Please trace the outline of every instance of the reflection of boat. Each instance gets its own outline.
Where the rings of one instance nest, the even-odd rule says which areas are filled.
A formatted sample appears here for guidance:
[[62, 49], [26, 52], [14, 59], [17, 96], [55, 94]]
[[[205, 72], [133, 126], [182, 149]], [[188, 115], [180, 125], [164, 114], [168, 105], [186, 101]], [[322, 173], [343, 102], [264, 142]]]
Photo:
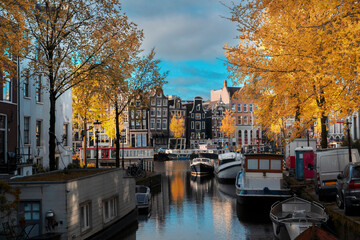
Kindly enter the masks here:
[[295, 196], [281, 202], [277, 202], [272, 205], [270, 212], [270, 217], [273, 224], [273, 230], [276, 237], [282, 239], [288, 234], [291, 240], [294, 239], [308, 228], [314, 225], [319, 226], [324, 223], [328, 220], [328, 216], [325, 211], [324, 207], [318, 203], [314, 202], [310, 202], [301, 198]]
[[190, 162], [191, 174], [193, 175], [200, 176], [213, 174], [214, 168], [213, 164], [209, 158], [195, 158]]
[[283, 180], [283, 168], [282, 170], [283, 155], [273, 154], [246, 154], [245, 157], [244, 167], [238, 174], [235, 182], [237, 198], [240, 204], [252, 204], [257, 207], [262, 206], [268, 211], [273, 203], [279, 200], [283, 200], [287, 198], [291, 197], [290, 189], [284, 187]]
[[236, 197], [234, 184], [226, 184], [218, 182], [217, 181], [217, 185], [219, 190], [220, 195], [226, 198], [230, 198], [235, 200]]
[[210, 181], [213, 177], [213, 175], [209, 174], [210, 175], [201, 176], [191, 175], [190, 179], [194, 182], [200, 183], [200, 184]]
[[219, 154], [218, 161], [215, 165], [215, 173], [217, 178], [222, 182], [231, 182], [233, 183], [236, 177], [237, 173], [241, 170], [242, 166], [242, 160], [243, 158], [241, 153], [238, 153], [231, 152], [227, 153]]
[[136, 185], [135, 195], [136, 199], [137, 205], [138, 210], [140, 211], [142, 210], [147, 212], [151, 210], [151, 197], [150, 188], [146, 186], [142, 185]]

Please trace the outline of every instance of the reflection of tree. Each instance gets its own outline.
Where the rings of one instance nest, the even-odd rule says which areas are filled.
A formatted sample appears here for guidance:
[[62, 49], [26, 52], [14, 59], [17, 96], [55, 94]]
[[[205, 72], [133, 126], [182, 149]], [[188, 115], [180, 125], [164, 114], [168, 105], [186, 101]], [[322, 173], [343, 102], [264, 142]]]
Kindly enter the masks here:
[[176, 172], [174, 177], [171, 182], [171, 195], [174, 202], [178, 203], [182, 203], [184, 198], [184, 182], [182, 178], [182, 174], [180, 172]]

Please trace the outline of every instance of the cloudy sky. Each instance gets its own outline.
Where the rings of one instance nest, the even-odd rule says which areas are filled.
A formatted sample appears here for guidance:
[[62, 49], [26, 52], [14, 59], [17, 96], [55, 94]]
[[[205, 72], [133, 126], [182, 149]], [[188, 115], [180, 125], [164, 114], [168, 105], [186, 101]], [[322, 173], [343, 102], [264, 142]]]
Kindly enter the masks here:
[[191, 100], [196, 96], [202, 96], [205, 100], [210, 99], [210, 90], [215, 89], [221, 89], [223, 81], [227, 79], [227, 72], [224, 63], [224, 52], [223, 47], [227, 42], [231, 45], [235, 45], [236, 25], [220, 16], [230, 16], [230, 11], [220, 3], [230, 6], [231, 0], [222, 0], [221, 2], [217, 0], [120, 0], [123, 12], [144, 31], [145, 38], [143, 44], [143, 48], [147, 53], [154, 47], [158, 57], [162, 61], [161, 68], [170, 71], [164, 90], [165, 95], [177, 95], [186, 100]]

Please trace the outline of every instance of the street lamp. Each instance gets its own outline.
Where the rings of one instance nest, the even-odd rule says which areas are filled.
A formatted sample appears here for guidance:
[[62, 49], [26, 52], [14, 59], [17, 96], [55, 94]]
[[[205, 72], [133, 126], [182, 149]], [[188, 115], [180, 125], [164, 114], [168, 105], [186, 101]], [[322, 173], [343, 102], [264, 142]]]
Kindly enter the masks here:
[[[96, 128], [95, 134], [96, 140], [96, 168], [99, 168], [99, 163], [98, 165], [99, 157], [99, 152], [98, 145], [99, 141], [98, 136], [99, 132], [97, 126]], [[100, 121], [96, 120], [94, 123], [94, 125], [100, 125], [101, 123]]]
[[126, 137], [126, 130], [124, 129], [121, 130], [122, 147], [122, 169], [126, 169], [124, 167], [124, 144]]
[[350, 131], [351, 121], [350, 123], [348, 119], [346, 119], [347, 131], [348, 142], [349, 156], [349, 162], [352, 162], [351, 147], [351, 142]]

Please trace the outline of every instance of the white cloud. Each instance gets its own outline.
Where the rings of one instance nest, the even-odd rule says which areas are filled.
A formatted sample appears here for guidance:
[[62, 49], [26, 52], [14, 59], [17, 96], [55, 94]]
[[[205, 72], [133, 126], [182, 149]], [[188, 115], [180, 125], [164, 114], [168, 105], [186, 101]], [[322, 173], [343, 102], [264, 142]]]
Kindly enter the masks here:
[[224, 55], [223, 47], [226, 42], [231, 41], [236, 35], [236, 30], [235, 25], [228, 20], [221, 17], [221, 15], [229, 16], [230, 14], [227, 8], [222, 5], [218, 1], [200, 0], [193, 1], [187, 0], [176, 1], [160, 0], [151, 1], [147, 0], [127, 0], [123, 2], [123, 11], [128, 15], [130, 20], [138, 24], [139, 28], [143, 29], [145, 38], [143, 44], [143, 48], [147, 51], [155, 46], [158, 57], [171, 61], [179, 60], [198, 59], [204, 59], [208, 60], [212, 58], [221, 57]]

